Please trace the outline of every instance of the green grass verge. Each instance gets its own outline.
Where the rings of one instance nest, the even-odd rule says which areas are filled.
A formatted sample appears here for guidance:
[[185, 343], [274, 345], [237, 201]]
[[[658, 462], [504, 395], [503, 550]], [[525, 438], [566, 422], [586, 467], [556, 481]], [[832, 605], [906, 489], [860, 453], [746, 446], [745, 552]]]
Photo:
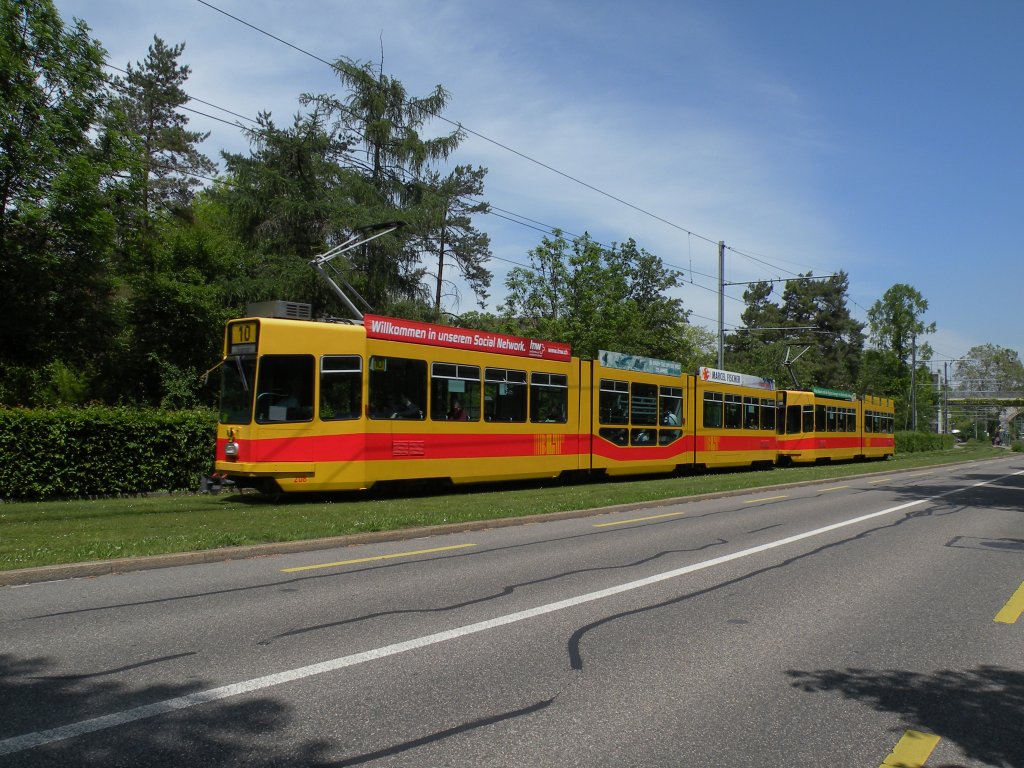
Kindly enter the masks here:
[[886, 462], [873, 462], [611, 482], [479, 488], [396, 498], [354, 494], [329, 497], [300, 497], [273, 504], [255, 495], [169, 495], [55, 502], [0, 503], [0, 570], [209, 549], [231, 546], [312, 539], [357, 533], [540, 514], [757, 487], [1006, 456], [1006, 451], [975, 443], [949, 451], [905, 454]]

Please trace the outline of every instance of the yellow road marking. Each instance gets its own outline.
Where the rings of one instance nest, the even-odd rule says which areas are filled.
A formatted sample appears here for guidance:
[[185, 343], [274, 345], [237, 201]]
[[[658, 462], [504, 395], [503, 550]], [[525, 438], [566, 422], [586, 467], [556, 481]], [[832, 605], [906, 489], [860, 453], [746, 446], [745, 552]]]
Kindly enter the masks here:
[[874, 480], [870, 481], [870, 484], [877, 484], [886, 482], [891, 478], [881, 478], [883, 479]]
[[787, 494], [778, 496], [768, 497], [750, 500], [743, 502], [746, 504], [750, 504], [784, 499], [788, 498]]
[[361, 558], [285, 569], [281, 569], [281, 573], [289, 573], [363, 563], [441, 552], [476, 546], [475, 544], [469, 543], [428, 549]]
[[828, 488], [822, 489], [821, 490], [822, 493], [840, 490], [849, 488], [849, 485], [844, 485], [840, 486]]
[[995, 622], [1010, 624], [1014, 624], [1024, 612], [1024, 581], [1011, 597], [997, 614], [994, 619]]
[[921, 768], [927, 760], [940, 740], [938, 736], [908, 729], [883, 763], [879, 768]]
[[931, 475], [936, 473], [933, 471], [927, 471], [923, 472], [913, 473], [905, 475], [905, 477], [918, 477]]
[[605, 527], [628, 524], [631, 523], [645, 521], [660, 519], [677, 516], [685, 514], [685, 512], [673, 512], [675, 513], [670, 513], [631, 519], [607, 523], [593, 524], [593, 527]]

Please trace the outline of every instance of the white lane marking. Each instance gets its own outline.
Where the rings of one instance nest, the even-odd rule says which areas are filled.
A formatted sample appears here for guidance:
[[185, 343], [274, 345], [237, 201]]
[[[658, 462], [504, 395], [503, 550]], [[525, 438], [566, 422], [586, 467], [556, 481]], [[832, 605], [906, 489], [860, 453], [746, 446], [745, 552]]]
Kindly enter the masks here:
[[[615, 586], [464, 626], [326, 661], [117, 712], [55, 728], [25, 734], [0, 741], [0, 755], [10, 754], [216, 701], [265, 689], [399, 654], [552, 613], [638, 589], [753, 555], [927, 503], [959, 491], [988, 485], [1000, 481], [1001, 477], [962, 488], [956, 488], [929, 498], [908, 502], [892, 507], [753, 547]], [[1023, 470], [1007, 476], [1024, 474]]]

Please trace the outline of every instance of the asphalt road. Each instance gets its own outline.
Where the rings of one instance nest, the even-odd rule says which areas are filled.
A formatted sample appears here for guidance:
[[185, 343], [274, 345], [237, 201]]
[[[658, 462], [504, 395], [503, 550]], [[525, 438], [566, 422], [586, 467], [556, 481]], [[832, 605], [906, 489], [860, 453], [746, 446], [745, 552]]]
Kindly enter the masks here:
[[1024, 768], [1024, 617], [1017, 621], [1024, 595], [1024, 456], [858, 479], [499, 529], [0, 589], [0, 765], [23, 766], [757, 766], [879, 766], [909, 763], [915, 745], [935, 745], [926, 768], [991, 766]]

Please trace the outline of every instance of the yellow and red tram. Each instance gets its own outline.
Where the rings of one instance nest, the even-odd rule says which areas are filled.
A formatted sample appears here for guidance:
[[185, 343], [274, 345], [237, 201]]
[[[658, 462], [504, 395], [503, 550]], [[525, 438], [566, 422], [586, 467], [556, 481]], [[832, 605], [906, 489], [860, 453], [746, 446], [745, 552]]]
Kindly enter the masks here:
[[[225, 330], [221, 406], [214, 471], [269, 493], [367, 489], [381, 482], [435, 479], [463, 483], [554, 477], [575, 473], [639, 475], [699, 468], [738, 467], [789, 461], [888, 456], [892, 453], [892, 402], [880, 399], [841, 401], [812, 393], [776, 391], [772, 381], [703, 367], [696, 376], [683, 372], [678, 363], [602, 351], [595, 361], [573, 357], [565, 344], [370, 315], [360, 325], [251, 314], [228, 323]], [[818, 397], [824, 405], [824, 435], [787, 432], [790, 407], [801, 409], [818, 407]], [[843, 402], [842, 433], [827, 430], [839, 413], [831, 402]], [[857, 447], [848, 428], [856, 423], [866, 433]], [[870, 403], [870, 418], [863, 417], [865, 403]]]

